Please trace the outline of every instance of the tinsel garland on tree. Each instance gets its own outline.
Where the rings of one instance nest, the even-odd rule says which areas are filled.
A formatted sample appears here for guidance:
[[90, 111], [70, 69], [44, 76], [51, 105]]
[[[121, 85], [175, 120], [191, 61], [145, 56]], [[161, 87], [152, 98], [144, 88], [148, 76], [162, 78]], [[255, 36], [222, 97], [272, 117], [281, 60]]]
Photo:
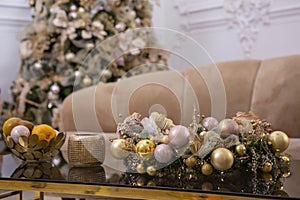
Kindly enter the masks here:
[[[145, 38], [134, 35], [129, 31], [134, 28], [151, 27], [152, 5], [148, 0], [137, 1], [133, 0], [30, 0], [30, 5], [33, 12], [33, 20], [20, 35], [21, 45], [20, 44], [21, 64], [19, 73], [11, 88], [13, 103], [4, 103], [3, 121], [12, 116], [17, 116], [37, 124], [46, 123], [58, 128], [59, 118], [59, 108], [64, 98], [73, 92], [74, 88], [79, 89], [102, 82], [112, 82], [121, 78], [147, 72], [167, 69], [167, 54], [157, 49], [146, 48], [156, 42], [154, 34]], [[104, 40], [120, 33], [115, 48], [101, 49], [101, 53], [97, 48]], [[89, 54], [89, 60], [85, 59]], [[117, 59], [111, 60], [112, 56]]]

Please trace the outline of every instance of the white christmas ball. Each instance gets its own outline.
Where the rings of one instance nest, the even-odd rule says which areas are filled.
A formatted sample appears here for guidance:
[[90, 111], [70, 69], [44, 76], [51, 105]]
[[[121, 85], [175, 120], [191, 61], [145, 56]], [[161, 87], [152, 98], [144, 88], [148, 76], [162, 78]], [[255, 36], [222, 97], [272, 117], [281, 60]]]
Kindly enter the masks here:
[[106, 80], [111, 78], [112, 76], [112, 72], [109, 70], [106, 69], [101, 72], [101, 76], [103, 76]]
[[172, 148], [168, 145], [164, 144], [161, 144], [156, 147], [154, 152], [154, 156], [157, 161], [161, 163], [168, 163], [172, 160], [174, 156], [174, 152]]
[[59, 94], [60, 90], [60, 88], [57, 84], [53, 84], [50, 89], [52, 93], [57, 94]]
[[40, 62], [36, 62], [34, 65], [34, 67], [37, 71], [38, 70], [42, 69], [42, 64]]
[[76, 11], [77, 10], [77, 6], [73, 4], [73, 5], [70, 6], [70, 10], [72, 11]]
[[126, 26], [127, 25], [123, 22], [120, 22], [116, 24], [115, 27], [119, 32], [121, 32], [125, 30]]
[[238, 125], [234, 120], [230, 119], [225, 119], [221, 121], [218, 126], [218, 130], [217, 128], [219, 134], [220, 134], [222, 138], [225, 138], [232, 134], [237, 135], [239, 134], [239, 127]]
[[74, 77], [81, 78], [82, 76], [82, 72], [78, 70], [76, 71], [75, 71], [74, 75], [76, 76]]
[[116, 139], [115, 141], [114, 139], [110, 147], [111, 153], [114, 158], [119, 159], [123, 159], [128, 156], [129, 152], [123, 149], [125, 146], [125, 139]]
[[174, 145], [176, 148], [180, 148], [188, 144], [189, 142], [190, 133], [188, 129], [188, 128], [184, 127], [186, 126], [179, 125], [172, 127], [169, 132], [169, 140], [170, 144]]
[[69, 61], [73, 60], [75, 58], [75, 54], [70, 52], [66, 54], [65, 57], [66, 60]]
[[204, 128], [208, 131], [213, 129], [214, 128], [218, 126], [218, 120], [216, 118], [212, 117], [207, 117], [203, 119], [201, 123]]
[[22, 125], [17, 125], [19, 126], [15, 126], [11, 131], [11, 136], [15, 143], [18, 143], [19, 137], [24, 136], [29, 137], [30, 133], [30, 131], [27, 127]]

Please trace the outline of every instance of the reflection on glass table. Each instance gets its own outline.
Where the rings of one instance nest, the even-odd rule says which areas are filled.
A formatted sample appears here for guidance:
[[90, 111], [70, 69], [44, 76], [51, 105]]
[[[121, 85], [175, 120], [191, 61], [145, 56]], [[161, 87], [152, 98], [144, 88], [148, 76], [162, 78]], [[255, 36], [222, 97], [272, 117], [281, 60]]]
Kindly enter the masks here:
[[[223, 199], [227, 197], [239, 199], [242, 197], [251, 199], [255, 198], [263, 198], [294, 199], [300, 198], [299, 183], [300, 174], [296, 167], [300, 165], [300, 160], [291, 160], [290, 168], [286, 170], [287, 176], [291, 171], [291, 175], [287, 178], [283, 177], [275, 177], [270, 173], [260, 173], [254, 174], [246, 169], [237, 169], [225, 174], [218, 174], [210, 176], [199, 176], [193, 177], [183, 174], [179, 176], [170, 172], [170, 174], [152, 176], [144, 174], [126, 173], [122, 173], [103, 165], [91, 167], [72, 167], [62, 161], [57, 166], [52, 163], [45, 162], [37, 163], [23, 163], [11, 154], [1, 155], [1, 174], [0, 183], [4, 183], [9, 180], [12, 183], [16, 183], [21, 180], [25, 188], [14, 188], [21, 190], [27, 190], [31, 188], [25, 186], [27, 182], [32, 186], [34, 182], [47, 183], [42, 186], [34, 186], [40, 191], [72, 194], [72, 186], [80, 185], [81, 186], [99, 187], [96, 192], [76, 191], [75, 186], [73, 189], [75, 194], [102, 196], [110, 196], [132, 198], [148, 198], [151, 196], [158, 199], [165, 195], [164, 197], [170, 197], [178, 192], [180, 198], [191, 197], [195, 198], [210, 197], [210, 195], [216, 195]], [[54, 184], [56, 188], [60, 188], [55, 191], [47, 188]], [[149, 194], [144, 191], [153, 191]], [[70, 185], [69, 189], [65, 187]]]

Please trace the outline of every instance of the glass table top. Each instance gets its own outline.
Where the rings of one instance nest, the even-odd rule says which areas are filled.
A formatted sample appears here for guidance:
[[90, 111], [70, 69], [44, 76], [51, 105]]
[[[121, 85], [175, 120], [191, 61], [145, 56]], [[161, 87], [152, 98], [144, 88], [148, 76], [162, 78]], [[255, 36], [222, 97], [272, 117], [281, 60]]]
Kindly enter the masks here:
[[52, 162], [34, 163], [24, 163], [9, 152], [0, 156], [1, 180], [19, 180], [42, 181], [58, 183], [73, 183], [78, 184], [115, 186], [133, 188], [144, 188], [176, 191], [209, 193], [227, 195], [247, 196], [252, 198], [257, 197], [284, 199], [300, 199], [300, 171], [299, 173], [300, 160], [291, 160], [291, 164], [289, 169], [291, 173], [289, 177], [282, 177], [275, 179], [271, 174], [265, 173], [254, 174], [245, 169], [237, 169], [225, 174], [219, 174], [208, 176], [190, 177], [184, 176], [180, 177], [176, 174], [172, 174], [165, 176], [151, 176], [144, 174], [123, 173], [103, 165], [88, 167], [73, 167], [67, 164], [61, 157], [57, 156]]

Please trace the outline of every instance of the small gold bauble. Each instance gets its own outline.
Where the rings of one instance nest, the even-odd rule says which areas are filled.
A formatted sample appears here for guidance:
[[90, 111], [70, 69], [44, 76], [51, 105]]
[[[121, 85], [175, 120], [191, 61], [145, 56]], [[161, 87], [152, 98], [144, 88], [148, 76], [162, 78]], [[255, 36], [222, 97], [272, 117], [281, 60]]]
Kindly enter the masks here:
[[197, 159], [193, 156], [190, 157], [185, 160], [185, 164], [189, 167], [190, 167], [190, 168], [195, 166], [197, 162]]
[[137, 181], [137, 185], [139, 186], [143, 186], [145, 184], [145, 180], [144, 179], [140, 177]]
[[145, 169], [143, 164], [138, 164], [136, 168], [136, 170], [137, 172], [143, 174], [141, 173], [145, 173]]
[[269, 173], [263, 173], [262, 176], [263, 180], [266, 182], [272, 181], [273, 179], [272, 175]]
[[169, 138], [168, 135], [164, 135], [166, 136], [162, 136], [164, 137], [162, 138], [161, 143], [166, 144], [169, 142]]
[[272, 164], [270, 162], [266, 162], [264, 166], [262, 168], [263, 173], [264, 172], [268, 172], [272, 171]]
[[237, 153], [241, 156], [245, 155], [246, 151], [246, 149], [245, 145], [241, 144], [237, 145], [235, 149]]
[[289, 144], [289, 138], [284, 132], [280, 131], [273, 131], [269, 136], [269, 141], [271, 142], [273, 150], [277, 152], [282, 152], [288, 148]]
[[154, 176], [156, 173], [156, 168], [153, 166], [148, 166], [146, 172], [147, 170], [147, 172], [150, 176]]
[[155, 182], [151, 180], [147, 183], [147, 186], [156, 186]]
[[231, 168], [234, 162], [234, 158], [233, 153], [229, 150], [225, 148], [218, 148], [214, 150], [211, 155], [211, 163], [215, 169], [222, 171], [224, 171]]
[[281, 164], [284, 165], [289, 165], [290, 163], [290, 158], [286, 156], [280, 156]]
[[213, 169], [211, 165], [207, 163], [206, 162], [203, 166], [202, 164], [201, 170], [202, 174], [207, 175], [211, 175], [213, 171]]
[[286, 167], [281, 168], [281, 172], [282, 172], [284, 178], [286, 178], [290, 176], [291, 174], [289, 167], [286, 166]]

